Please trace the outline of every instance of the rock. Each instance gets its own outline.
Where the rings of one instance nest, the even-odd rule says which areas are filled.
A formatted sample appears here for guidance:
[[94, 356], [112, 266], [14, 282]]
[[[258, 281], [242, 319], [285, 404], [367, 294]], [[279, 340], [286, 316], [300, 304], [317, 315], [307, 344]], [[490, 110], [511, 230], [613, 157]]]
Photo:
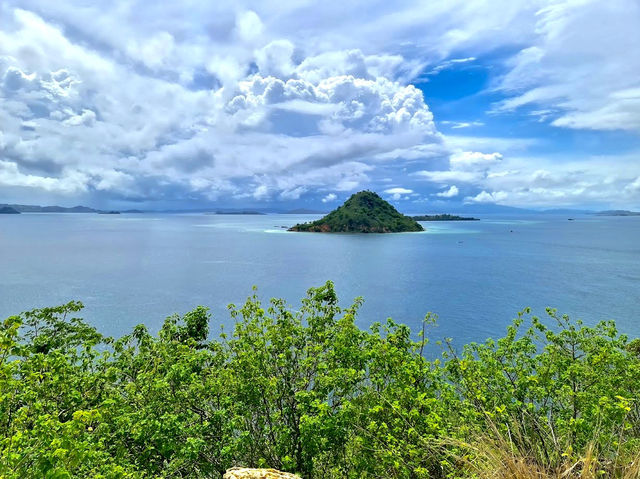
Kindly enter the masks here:
[[300, 477], [294, 474], [283, 472], [273, 469], [259, 469], [249, 468], [233, 467], [224, 473], [223, 479], [300, 479]]

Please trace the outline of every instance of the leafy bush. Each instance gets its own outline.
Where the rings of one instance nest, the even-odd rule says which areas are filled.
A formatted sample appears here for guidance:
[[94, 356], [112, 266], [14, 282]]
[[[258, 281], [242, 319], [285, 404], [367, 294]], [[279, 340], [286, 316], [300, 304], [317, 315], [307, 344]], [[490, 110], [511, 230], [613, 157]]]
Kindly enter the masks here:
[[[33, 311], [6, 319], [0, 327], [0, 477], [100, 477], [104, 478], [219, 477], [230, 466], [268, 466], [299, 473], [305, 478], [335, 478], [518, 477], [518, 470], [540, 475], [602, 474], [635, 477], [640, 447], [640, 360], [638, 343], [618, 333], [612, 321], [589, 327], [549, 310], [546, 322], [522, 312], [500, 339], [465, 346], [460, 353], [445, 341], [441, 359], [427, 360], [423, 355], [429, 339], [391, 321], [362, 330], [355, 323], [360, 301], [341, 309], [332, 282], [310, 289], [299, 310], [293, 310], [282, 300], [273, 300], [265, 307], [254, 294], [241, 307], [229, 306], [235, 325], [233, 331], [209, 340], [209, 313], [202, 306], [183, 316], [169, 316], [156, 337], [141, 325], [119, 340], [108, 339], [79, 318], [68, 318], [81, 310], [80, 302]], [[427, 314], [425, 326], [434, 319]]]

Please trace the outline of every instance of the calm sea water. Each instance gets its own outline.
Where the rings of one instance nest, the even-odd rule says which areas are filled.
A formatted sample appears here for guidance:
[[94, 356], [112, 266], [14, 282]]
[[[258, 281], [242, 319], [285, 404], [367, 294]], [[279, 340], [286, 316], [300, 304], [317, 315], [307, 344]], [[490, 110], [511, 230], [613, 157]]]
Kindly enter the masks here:
[[357, 295], [365, 299], [358, 321], [362, 326], [391, 317], [416, 329], [427, 311], [439, 314], [439, 326], [431, 332], [431, 337], [454, 337], [458, 343], [499, 335], [519, 310], [529, 305], [540, 316], [547, 305], [591, 324], [603, 319], [615, 319], [622, 331], [640, 336], [640, 217], [580, 217], [568, 222], [567, 217], [541, 216], [514, 218], [484, 216], [480, 222], [425, 223], [428, 232], [384, 235], [289, 233], [280, 227], [315, 218], [311, 216], [152, 215], [26, 214], [0, 216], [0, 318], [36, 307], [56, 305], [76, 298], [85, 304], [84, 317], [109, 335], [123, 335], [140, 322], [157, 332], [165, 316], [175, 312], [183, 313], [199, 304], [210, 307], [217, 325], [231, 325], [226, 304], [243, 302], [256, 284], [260, 298], [284, 297], [296, 307], [308, 288], [332, 279], [345, 306]]

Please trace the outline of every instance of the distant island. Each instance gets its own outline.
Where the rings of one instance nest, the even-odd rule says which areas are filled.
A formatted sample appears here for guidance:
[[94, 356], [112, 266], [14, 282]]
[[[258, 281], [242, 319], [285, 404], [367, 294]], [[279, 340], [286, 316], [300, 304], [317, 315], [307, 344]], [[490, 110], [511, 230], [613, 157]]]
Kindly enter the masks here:
[[[19, 213], [82, 213], [115, 214], [121, 214], [121, 211], [111, 210], [102, 210], [84, 206], [65, 207], [59, 206], [44, 206], [34, 205], [12, 204], [0, 204], [0, 210], [4, 210], [8, 208], [16, 211]], [[145, 213], [141, 210], [127, 210], [122, 213]]]
[[217, 215], [264, 215], [265, 213], [259, 211], [253, 210], [218, 210], [214, 213]]
[[0, 206], [0, 214], [20, 214], [20, 211], [16, 210], [16, 209], [9, 206]]
[[596, 215], [601, 216], [640, 216], [640, 212], [636, 212], [627, 210], [608, 210], [606, 211], [602, 211], [595, 213]]
[[283, 214], [326, 214], [326, 210], [324, 211], [302, 208], [297, 208], [299, 209], [294, 209], [283, 212]]
[[436, 215], [426, 215], [412, 216], [413, 219], [417, 221], [479, 221], [479, 218], [469, 217], [464, 217], [455, 215], [445, 214], [438, 214]]
[[92, 213], [97, 213], [101, 211], [99, 210], [83, 206], [68, 207], [54, 206], [25, 205], [18, 204], [5, 204], [0, 206], [0, 208], [7, 207], [12, 208], [21, 213]]
[[351, 196], [344, 204], [321, 219], [308, 223], [298, 224], [287, 230], [298, 232], [317, 232], [330, 233], [335, 232], [364, 233], [387, 233], [424, 231], [423, 227], [413, 219], [400, 213], [389, 203], [372, 191], [361, 191]]

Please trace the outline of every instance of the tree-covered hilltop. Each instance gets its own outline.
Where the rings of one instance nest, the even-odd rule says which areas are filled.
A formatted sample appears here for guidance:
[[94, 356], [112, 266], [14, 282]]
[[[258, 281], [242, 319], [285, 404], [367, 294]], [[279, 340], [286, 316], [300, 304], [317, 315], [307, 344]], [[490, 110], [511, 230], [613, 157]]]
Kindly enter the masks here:
[[435, 215], [424, 215], [412, 216], [413, 219], [417, 221], [479, 221], [479, 218], [469, 217], [464, 217], [455, 215], [447, 214], [437, 214]]
[[423, 231], [423, 227], [411, 218], [401, 214], [391, 205], [374, 192], [368, 191], [361, 191], [351, 196], [344, 204], [321, 219], [309, 223], [297, 224], [288, 231], [314, 232], [343, 232], [366, 233], [383, 233]]
[[254, 294], [240, 307], [229, 305], [235, 324], [232, 331], [211, 338], [206, 307], [167, 318], [156, 336], [141, 324], [119, 339], [106, 338], [77, 316], [81, 303], [30, 311], [0, 322], [0, 475], [3, 479], [34, 478], [219, 478], [231, 466], [270, 467], [300, 474], [303, 479], [414, 478], [640, 478], [640, 344], [618, 333], [611, 320], [589, 328], [549, 309], [546, 321], [522, 312], [500, 339], [456, 349], [451, 343], [430, 344], [427, 333], [434, 317], [427, 315], [420, 334], [390, 320], [363, 330], [356, 326], [360, 299], [346, 309], [341, 308], [331, 282], [311, 290], [296, 309], [277, 299], [264, 306]]

